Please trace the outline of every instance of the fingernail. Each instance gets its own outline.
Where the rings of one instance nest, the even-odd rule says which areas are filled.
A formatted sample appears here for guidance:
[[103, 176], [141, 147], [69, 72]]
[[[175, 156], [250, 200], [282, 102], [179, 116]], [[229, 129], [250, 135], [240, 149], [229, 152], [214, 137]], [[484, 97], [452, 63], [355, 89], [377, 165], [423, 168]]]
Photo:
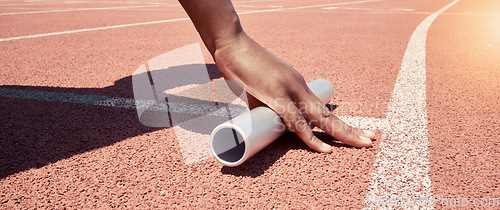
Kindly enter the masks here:
[[373, 131], [369, 130], [363, 130], [364, 133], [370, 136], [375, 136], [375, 133]]
[[331, 147], [331, 146], [323, 142], [322, 145], [325, 149], [329, 150]]
[[363, 136], [359, 136], [362, 140], [367, 141], [371, 141], [371, 139]]

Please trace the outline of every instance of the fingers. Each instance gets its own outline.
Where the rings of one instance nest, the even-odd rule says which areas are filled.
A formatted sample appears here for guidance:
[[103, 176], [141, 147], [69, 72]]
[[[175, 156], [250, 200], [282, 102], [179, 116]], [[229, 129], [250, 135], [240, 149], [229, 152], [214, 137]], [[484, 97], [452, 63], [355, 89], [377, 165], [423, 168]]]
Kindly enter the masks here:
[[[367, 130], [362, 130], [358, 128], [353, 128], [332, 114], [320, 101], [315, 95], [304, 89], [293, 92], [288, 100], [282, 100], [283, 103], [279, 104], [275, 104], [270, 107], [287, 107], [284, 109], [280, 109], [281, 111], [274, 109], [282, 118], [287, 127], [298, 135], [310, 148], [319, 152], [331, 153], [332, 149], [329, 145], [324, 143], [313, 135], [311, 128], [308, 126], [307, 121], [318, 127], [333, 137], [348, 145], [359, 148], [372, 146], [372, 141], [375, 137], [375, 132]], [[295, 103], [294, 101], [300, 101]]]
[[358, 128], [355, 128], [355, 133], [360, 136], [368, 138], [372, 140], [375, 139], [376, 135], [375, 132], [374, 132], [370, 130], [362, 130]]
[[369, 147], [372, 145], [372, 141], [375, 137], [375, 133], [373, 131], [363, 130], [356, 128], [350, 126], [338, 118], [333, 115], [326, 107], [319, 102], [315, 102], [308, 105], [310, 107], [307, 113], [308, 120], [315, 125], [335, 138], [339, 140], [348, 145], [356, 147]]
[[372, 140], [365, 136], [360, 135], [362, 131], [360, 129], [354, 128], [348, 125], [344, 122], [338, 118], [332, 115], [329, 119], [330, 123], [325, 124], [325, 128], [321, 128], [327, 130], [330, 135], [348, 145], [356, 147], [368, 147], [372, 146]]
[[287, 105], [287, 112], [279, 113], [283, 120], [285, 124], [289, 129], [297, 134], [302, 141], [312, 149], [319, 152], [328, 153], [332, 152], [331, 146], [323, 142], [313, 135], [311, 128], [308, 125], [306, 120], [302, 114], [299, 110], [293, 103], [294, 102], [289, 101]]

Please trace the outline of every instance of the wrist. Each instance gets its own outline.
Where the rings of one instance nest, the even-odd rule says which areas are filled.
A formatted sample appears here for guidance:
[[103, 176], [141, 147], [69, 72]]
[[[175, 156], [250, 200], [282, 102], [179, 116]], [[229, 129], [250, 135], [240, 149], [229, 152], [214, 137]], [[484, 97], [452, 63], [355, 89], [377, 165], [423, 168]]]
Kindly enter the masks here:
[[223, 73], [231, 64], [235, 60], [235, 56], [248, 53], [243, 52], [247, 49], [249, 41], [252, 40], [243, 32], [231, 36], [224, 39], [219, 39], [214, 42], [215, 49], [212, 55], [216, 64]]
[[229, 17], [225, 17], [224, 25], [218, 24], [214, 26], [208, 25], [204, 27], [197, 28], [198, 31], [205, 45], [213, 57], [215, 55], [215, 51], [224, 47], [232, 43], [239, 37], [244, 33], [239, 18], [235, 12], [234, 14]]

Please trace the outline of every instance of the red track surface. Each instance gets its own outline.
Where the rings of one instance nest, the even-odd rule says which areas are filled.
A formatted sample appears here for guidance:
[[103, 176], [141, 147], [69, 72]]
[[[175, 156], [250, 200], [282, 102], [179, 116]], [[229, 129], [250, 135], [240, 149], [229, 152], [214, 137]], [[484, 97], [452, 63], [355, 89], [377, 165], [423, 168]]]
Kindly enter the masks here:
[[[363, 207], [380, 142], [385, 140], [379, 138], [371, 149], [360, 149], [345, 147], [323, 134], [318, 134], [321, 139], [335, 146], [332, 154], [314, 153], [293, 134], [285, 135], [239, 167], [233, 168], [224, 167], [213, 158], [185, 166], [173, 129], [157, 129], [144, 127], [139, 123], [134, 110], [2, 97], [0, 101], [1, 130], [0, 137], [0, 207], [82, 208], [135, 207], [141, 208], [156, 207], [246, 208], [266, 207], [304, 208]], [[427, 38], [427, 100], [430, 174], [433, 195], [468, 198], [500, 198], [500, 139], [500, 111], [500, 4], [494, 0], [462, 0], [437, 18], [430, 28]], [[403, 1], [387, 0], [375, 2], [340, 5], [335, 9], [323, 9], [328, 6], [240, 15], [244, 29], [258, 42], [300, 71], [308, 81], [318, 78], [325, 78], [333, 82], [337, 92], [333, 103], [340, 107], [334, 112], [339, 115], [386, 118], [387, 108], [409, 39], [416, 27], [428, 16], [452, 1], [448, 0]], [[190, 21], [182, 21], [48, 36], [0, 42], [0, 88], [11, 88], [132, 98], [131, 74], [140, 65], [162, 53], [196, 42], [201, 42]], [[159, 6], [155, 7], [1, 15], [0, 39], [38, 34], [187, 17], [180, 6]], [[116, 7], [151, 4], [154, 2], [80, 3], [1, 1], [0, 13], [38, 11], [45, 8], [60, 9]], [[286, 8], [347, 2], [338, 0], [288, 1], [235, 1], [236, 10], [242, 11]], [[207, 63], [213, 62], [204, 51]], [[175, 0], [161, 4], [176, 5]], [[393, 9], [411, 9], [415, 11], [397, 11]]]

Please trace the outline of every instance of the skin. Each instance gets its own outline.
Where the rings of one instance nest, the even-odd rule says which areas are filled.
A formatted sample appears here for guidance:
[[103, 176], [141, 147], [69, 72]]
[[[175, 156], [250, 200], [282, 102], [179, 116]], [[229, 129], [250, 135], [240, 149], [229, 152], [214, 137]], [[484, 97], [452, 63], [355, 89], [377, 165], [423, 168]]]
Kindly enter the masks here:
[[312, 149], [319, 152], [329, 153], [333, 151], [330, 145], [324, 143], [314, 136], [306, 122], [310, 122], [335, 138], [350, 146], [359, 147], [370, 147], [375, 136], [374, 132], [351, 127], [332, 114], [312, 92], [299, 72], [269, 52], [252, 39], [244, 32], [234, 8], [230, 0], [178, 0], [189, 16], [218, 67], [226, 80], [234, 80], [243, 83], [247, 92], [250, 108], [261, 106], [268, 106], [280, 115], [287, 127], [294, 132]]

